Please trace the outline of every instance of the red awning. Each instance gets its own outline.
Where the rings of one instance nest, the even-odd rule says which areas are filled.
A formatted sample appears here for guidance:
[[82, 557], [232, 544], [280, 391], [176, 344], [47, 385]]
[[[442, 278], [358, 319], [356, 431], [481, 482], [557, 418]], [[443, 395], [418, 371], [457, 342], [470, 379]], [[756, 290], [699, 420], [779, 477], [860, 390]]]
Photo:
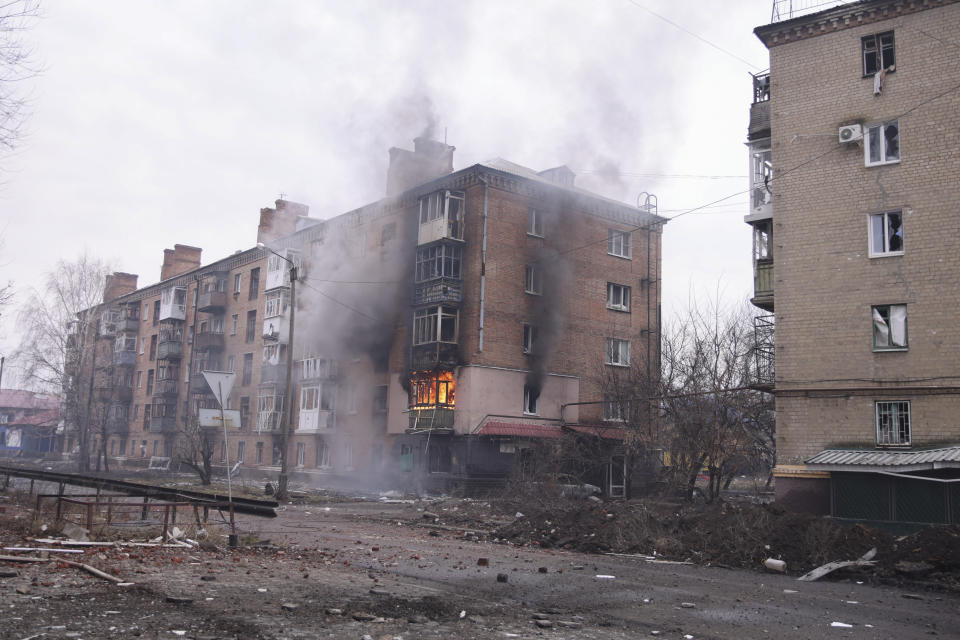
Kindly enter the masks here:
[[562, 430], [559, 426], [553, 425], [547, 425], [516, 423], [492, 422], [487, 422], [475, 433], [479, 435], [496, 436], [530, 437], [541, 438], [558, 438], [562, 436]]

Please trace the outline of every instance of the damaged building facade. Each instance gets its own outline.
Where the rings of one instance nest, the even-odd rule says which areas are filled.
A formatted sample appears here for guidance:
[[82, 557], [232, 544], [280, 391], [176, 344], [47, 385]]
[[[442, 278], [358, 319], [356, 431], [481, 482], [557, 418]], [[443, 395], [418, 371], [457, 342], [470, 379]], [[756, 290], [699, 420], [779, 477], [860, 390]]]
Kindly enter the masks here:
[[[258, 467], [277, 466], [285, 432], [291, 469], [296, 473], [341, 475], [430, 488], [503, 479], [513, 471], [531, 442], [543, 442], [585, 425], [617, 427], [617, 415], [603, 403], [602, 368], [658, 362], [662, 218], [650, 207], [638, 208], [576, 188], [574, 173], [564, 166], [539, 172], [499, 159], [453, 171], [453, 146], [418, 137], [413, 150], [391, 148], [386, 198], [327, 220], [309, 218], [306, 206], [282, 200], [261, 212], [257, 246], [201, 267], [200, 250], [180, 244], [166, 252], [160, 283], [137, 290], [135, 276], [115, 276], [101, 310], [100, 336], [112, 345], [110, 379], [125, 389], [105, 412], [120, 417], [104, 448], [113, 457], [181, 457], [184, 437], [195, 423], [214, 451], [214, 463]], [[216, 403], [199, 372], [206, 370], [237, 373], [227, 408], [227, 441], [224, 445]], [[605, 472], [616, 494], [622, 469]]]
[[960, 389], [957, 385], [960, 333], [955, 320], [958, 242], [953, 221], [958, 200], [955, 183], [960, 164], [954, 147], [960, 73], [952, 40], [960, 25], [960, 5], [950, 0], [911, 2], [867, 0], [804, 15], [783, 14], [781, 20], [754, 30], [770, 52], [770, 72], [755, 76], [748, 143], [751, 160], [751, 210], [745, 219], [754, 231], [754, 304], [765, 312], [757, 317], [759, 386], [775, 391], [777, 420], [776, 499], [795, 508], [855, 520], [900, 524], [960, 522]]

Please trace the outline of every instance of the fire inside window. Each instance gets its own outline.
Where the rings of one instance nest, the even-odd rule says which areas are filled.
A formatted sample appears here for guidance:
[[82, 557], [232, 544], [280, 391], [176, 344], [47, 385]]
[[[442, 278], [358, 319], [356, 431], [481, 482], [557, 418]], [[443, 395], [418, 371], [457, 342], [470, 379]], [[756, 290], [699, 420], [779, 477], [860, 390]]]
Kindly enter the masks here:
[[417, 374], [411, 379], [410, 392], [410, 404], [411, 408], [453, 407], [455, 403], [455, 384], [452, 372], [442, 372], [434, 374]]

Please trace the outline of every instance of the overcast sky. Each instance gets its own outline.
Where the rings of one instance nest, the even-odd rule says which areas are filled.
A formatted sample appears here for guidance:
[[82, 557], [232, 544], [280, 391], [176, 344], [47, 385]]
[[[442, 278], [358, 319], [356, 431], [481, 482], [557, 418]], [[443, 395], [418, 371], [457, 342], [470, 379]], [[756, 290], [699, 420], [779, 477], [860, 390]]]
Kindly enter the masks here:
[[[745, 223], [748, 156], [744, 146], [751, 93], [749, 73], [767, 68], [767, 51], [750, 31], [771, 19], [771, 0], [664, 0], [289, 1], [267, 2], [220, 1], [44, 0], [43, 17], [26, 37], [44, 71], [26, 85], [32, 113], [16, 153], [0, 157], [0, 281], [13, 280], [21, 302], [60, 258], [73, 259], [84, 250], [140, 277], [140, 287], [158, 281], [163, 249], [181, 243], [203, 247], [204, 264], [255, 244], [259, 209], [284, 196], [309, 205], [313, 217], [327, 218], [383, 197], [389, 146], [412, 147], [412, 138], [429, 128], [456, 147], [455, 170], [498, 156], [538, 170], [566, 163], [578, 174], [577, 185], [633, 204], [643, 190], [657, 195], [661, 215], [669, 217], [730, 195], [723, 203], [679, 218], [664, 229], [664, 318], [684, 309], [690, 295], [720, 295], [727, 300], [745, 299], [751, 290], [750, 233]], [[12, 354], [17, 338], [14, 309], [0, 317], [0, 354]]]

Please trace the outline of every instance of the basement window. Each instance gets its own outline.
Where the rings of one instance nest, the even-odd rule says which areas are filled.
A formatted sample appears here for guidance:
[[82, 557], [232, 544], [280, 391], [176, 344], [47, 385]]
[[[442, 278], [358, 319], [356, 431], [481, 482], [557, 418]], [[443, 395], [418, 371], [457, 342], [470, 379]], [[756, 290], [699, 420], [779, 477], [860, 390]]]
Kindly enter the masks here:
[[872, 307], [873, 341], [873, 347], [875, 351], [886, 350], [904, 350], [908, 349], [907, 330], [907, 305], [878, 305]]
[[902, 210], [870, 214], [868, 231], [869, 237], [869, 256], [874, 257], [904, 255], [903, 243], [903, 221]]
[[865, 135], [867, 142], [864, 146], [865, 160], [865, 166], [874, 166], [900, 162], [900, 144], [898, 120], [892, 120], [884, 123], [868, 126]]
[[539, 399], [540, 391], [529, 385], [524, 385], [523, 412], [526, 415], [539, 415]]
[[626, 312], [630, 312], [630, 287], [618, 284], [607, 282], [607, 301], [606, 305], [608, 309]]
[[895, 63], [894, 31], [890, 31], [863, 37], [861, 42], [864, 77], [872, 75], [883, 69], [891, 70]]
[[629, 366], [630, 362], [630, 344], [629, 340], [613, 338], [606, 338], [606, 352], [605, 363], [609, 365], [618, 366]]
[[542, 295], [542, 275], [539, 265], [533, 265], [527, 264], [525, 270], [525, 292], [534, 295]]
[[911, 428], [910, 401], [884, 401], [875, 403], [875, 418], [877, 446], [909, 446], [911, 442]]

